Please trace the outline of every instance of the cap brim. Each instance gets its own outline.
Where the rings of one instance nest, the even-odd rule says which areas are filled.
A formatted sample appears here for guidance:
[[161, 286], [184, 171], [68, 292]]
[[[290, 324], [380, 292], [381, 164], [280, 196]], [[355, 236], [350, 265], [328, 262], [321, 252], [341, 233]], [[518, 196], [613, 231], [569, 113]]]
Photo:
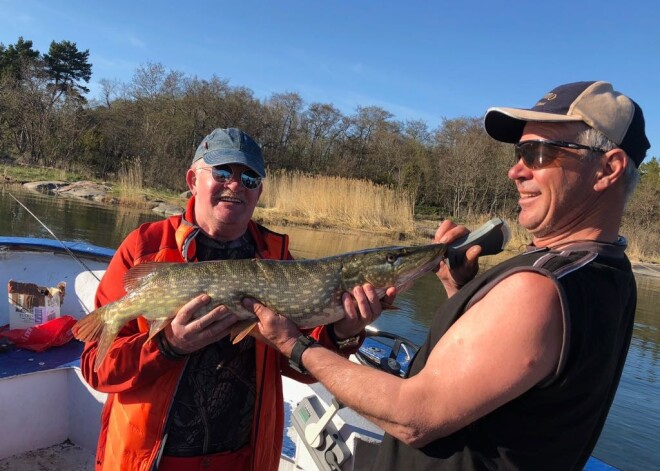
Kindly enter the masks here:
[[518, 143], [523, 133], [524, 127], [527, 122], [576, 122], [583, 121], [581, 117], [577, 116], [570, 116], [559, 114], [547, 113], [525, 109], [494, 107], [487, 110], [484, 120], [484, 126], [486, 131], [490, 136], [499, 141], [509, 143]]
[[253, 156], [249, 156], [242, 152], [223, 149], [218, 151], [209, 151], [204, 154], [203, 159], [204, 162], [209, 165], [214, 166], [225, 164], [241, 164], [250, 168], [263, 178], [266, 174], [263, 164], [258, 157]]

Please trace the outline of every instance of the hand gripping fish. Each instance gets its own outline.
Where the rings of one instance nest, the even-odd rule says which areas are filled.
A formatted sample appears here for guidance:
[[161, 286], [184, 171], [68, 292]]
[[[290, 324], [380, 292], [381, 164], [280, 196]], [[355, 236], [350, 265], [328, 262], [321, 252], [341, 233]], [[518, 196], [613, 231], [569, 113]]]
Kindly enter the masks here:
[[[373, 285], [382, 300], [388, 287], [396, 287], [398, 293], [404, 292], [421, 276], [435, 268], [448, 249], [445, 243], [408, 247], [386, 247], [363, 250], [319, 259], [284, 261], [253, 259], [229, 260], [187, 263], [143, 263], [132, 268], [125, 274], [124, 285], [127, 294], [120, 299], [97, 309], [77, 322], [71, 330], [77, 339], [88, 342], [99, 341], [94, 370], [97, 370], [121, 328], [128, 322], [141, 316], [150, 321], [149, 339], [168, 325], [182, 306], [199, 294], [206, 293], [212, 300], [198, 316], [219, 305], [224, 305], [238, 316], [239, 320], [232, 329], [231, 337], [236, 343], [258, 322], [256, 316], [242, 306], [242, 300], [247, 297], [252, 298], [290, 319], [300, 328], [310, 328], [339, 321], [345, 315], [342, 302], [343, 293], [367, 282]], [[497, 253], [506, 244], [500, 241]], [[462, 242], [463, 250], [472, 245]]]

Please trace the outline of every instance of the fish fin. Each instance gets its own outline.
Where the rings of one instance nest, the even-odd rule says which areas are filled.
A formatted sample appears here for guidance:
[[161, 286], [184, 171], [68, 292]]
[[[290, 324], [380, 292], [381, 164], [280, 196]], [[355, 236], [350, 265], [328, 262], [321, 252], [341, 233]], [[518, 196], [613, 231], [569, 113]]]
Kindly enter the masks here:
[[144, 262], [133, 267], [124, 274], [123, 281], [123, 286], [126, 292], [128, 293], [141, 286], [146, 279], [151, 275], [156, 272], [163, 269], [168, 266], [178, 264], [180, 264], [175, 262], [166, 263], [160, 262]]
[[245, 320], [239, 321], [232, 326], [230, 336], [232, 344], [236, 344], [242, 340], [251, 332], [258, 322], [257, 319], [249, 319]]
[[105, 322], [103, 316], [106, 307], [104, 306], [90, 313], [76, 322], [72, 328], [72, 332], [75, 338], [81, 341], [90, 342], [98, 340], [101, 336], [105, 326]]
[[94, 371], [96, 372], [107, 354], [113, 341], [117, 337], [118, 330], [112, 330], [105, 328], [102, 332], [99, 342], [98, 341], [96, 356], [94, 364]]
[[148, 340], [153, 338], [156, 334], [168, 326], [172, 322], [173, 318], [164, 318], [166, 319], [155, 320], [151, 321], [149, 327], [149, 333]]

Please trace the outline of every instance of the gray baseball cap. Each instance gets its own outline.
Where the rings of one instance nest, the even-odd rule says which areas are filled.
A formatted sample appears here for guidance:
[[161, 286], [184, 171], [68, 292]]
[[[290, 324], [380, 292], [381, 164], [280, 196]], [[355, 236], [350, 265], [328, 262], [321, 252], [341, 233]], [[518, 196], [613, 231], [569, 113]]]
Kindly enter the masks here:
[[235, 163], [244, 165], [255, 171], [260, 177], [266, 177], [264, 160], [260, 146], [246, 133], [236, 128], [226, 128], [228, 129], [217, 128], [204, 138], [198, 147], [194, 155], [193, 163], [203, 158], [204, 162], [212, 166]]

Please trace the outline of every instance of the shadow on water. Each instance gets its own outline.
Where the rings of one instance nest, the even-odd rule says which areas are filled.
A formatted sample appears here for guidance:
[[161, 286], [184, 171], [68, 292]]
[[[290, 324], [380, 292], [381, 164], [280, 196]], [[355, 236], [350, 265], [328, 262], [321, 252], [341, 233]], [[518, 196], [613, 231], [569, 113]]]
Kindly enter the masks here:
[[[599, 458], [623, 470], [630, 471], [660, 469], [660, 453], [657, 448], [660, 429], [660, 278], [636, 274], [639, 296], [632, 343], [619, 388], [603, 432], [594, 453]], [[162, 219], [160, 215], [152, 212], [105, 206], [91, 202], [34, 193], [17, 186], [0, 187], [0, 235], [11, 236], [52, 237], [21, 206], [8, 196], [9, 190], [25, 204], [62, 240], [78, 240], [115, 249], [126, 235], [143, 222]], [[422, 344], [437, 308], [446, 298], [440, 283], [432, 273], [423, 277], [408, 291], [398, 296], [395, 305], [400, 309], [386, 312], [375, 322], [378, 328], [398, 333], [418, 344]], [[317, 258], [366, 248], [391, 245], [402, 245], [398, 241], [366, 235], [339, 235], [334, 232], [268, 225], [273, 230], [291, 235], [291, 250], [296, 258]]]

